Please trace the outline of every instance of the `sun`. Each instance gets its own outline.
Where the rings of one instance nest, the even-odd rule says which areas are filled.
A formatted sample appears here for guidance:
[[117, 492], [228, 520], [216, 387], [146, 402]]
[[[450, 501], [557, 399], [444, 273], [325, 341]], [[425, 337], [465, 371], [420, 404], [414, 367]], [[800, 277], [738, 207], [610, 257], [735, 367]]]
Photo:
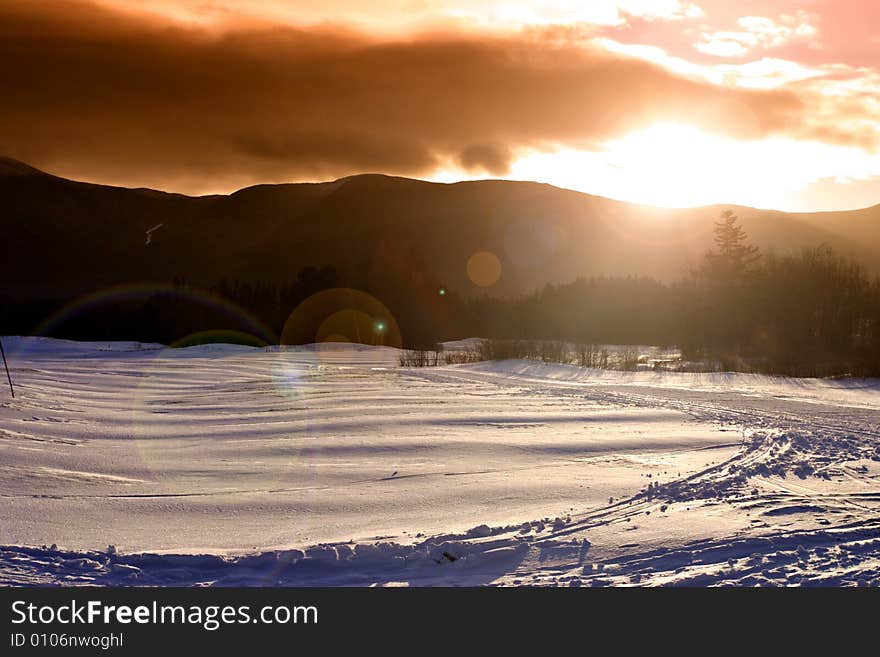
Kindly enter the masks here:
[[[771, 135], [758, 139], [739, 139], [682, 122], [657, 122], [583, 149], [555, 144], [519, 151], [505, 179], [544, 182], [560, 187], [624, 201], [664, 207], [693, 207], [717, 204], [735, 204], [767, 209], [798, 211], [803, 209], [799, 201], [806, 190], [816, 182], [833, 180], [837, 185], [866, 180], [880, 174], [880, 158], [857, 147]], [[496, 177], [488, 175], [477, 176], [451, 166], [430, 177], [437, 182], [453, 182], [457, 180]]]
[[776, 147], [768, 142], [759, 147], [727, 137], [714, 134], [685, 123], [659, 122], [606, 141], [597, 149], [586, 151], [564, 148], [553, 151], [529, 153], [514, 163], [511, 178], [538, 180], [560, 186], [632, 202], [669, 207], [691, 207], [722, 202], [731, 202], [769, 207], [781, 201], [780, 194], [789, 186], [781, 186], [768, 171], [763, 171], [760, 156]]
[[713, 133], [685, 123], [658, 122], [610, 140], [589, 151], [566, 148], [529, 152], [516, 161], [508, 178], [540, 181], [571, 189], [632, 202], [669, 207], [691, 207], [721, 203], [731, 203], [763, 208], [787, 209], [802, 191], [814, 181], [843, 173], [859, 180], [872, 166], [864, 153], [857, 149], [781, 137], [767, 137], [757, 140], [746, 140]]
[[691, 125], [675, 123], [658, 123], [644, 129], [630, 133], [619, 139], [609, 141], [606, 145], [607, 159], [609, 166], [622, 172], [630, 185], [633, 199], [656, 205], [678, 207], [694, 206], [730, 199], [738, 177], [740, 148], [736, 141], [709, 133]]

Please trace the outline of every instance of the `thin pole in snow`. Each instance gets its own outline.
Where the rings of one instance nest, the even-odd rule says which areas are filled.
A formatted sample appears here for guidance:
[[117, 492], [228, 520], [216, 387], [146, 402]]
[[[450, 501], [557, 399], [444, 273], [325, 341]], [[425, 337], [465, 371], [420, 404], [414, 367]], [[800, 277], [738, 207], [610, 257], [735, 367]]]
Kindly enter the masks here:
[[8, 381], [12, 397], [15, 398], [14, 389], [7, 361], [4, 350], [2, 344], [2, 339], [0, 339], [0, 356], [1, 354]]

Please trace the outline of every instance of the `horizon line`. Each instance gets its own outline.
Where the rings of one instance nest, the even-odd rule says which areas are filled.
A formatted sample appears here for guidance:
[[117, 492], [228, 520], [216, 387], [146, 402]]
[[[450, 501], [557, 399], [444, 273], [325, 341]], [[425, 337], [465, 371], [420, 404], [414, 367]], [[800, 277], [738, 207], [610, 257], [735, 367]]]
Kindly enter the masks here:
[[599, 194], [595, 194], [536, 180], [500, 178], [467, 178], [451, 181], [441, 181], [375, 171], [367, 171], [346, 175], [334, 179], [255, 183], [226, 192], [194, 194], [144, 186], [128, 186], [67, 177], [55, 174], [14, 157], [0, 155], [0, 163], [14, 164], [28, 170], [28, 175], [32, 172], [75, 183], [133, 191], [146, 191], [195, 199], [217, 197], [230, 197], [243, 191], [260, 187], [275, 187], [297, 185], [325, 185], [337, 183], [349, 179], [373, 176], [410, 181], [432, 185], [450, 186], [483, 182], [538, 185], [593, 198], [598, 198], [627, 205], [660, 210], [688, 210], [719, 207], [738, 208], [795, 215], [814, 214], [824, 214], [844, 212], [858, 212], [880, 207], [880, 202], [858, 208], [826, 210], [790, 211], [773, 208], [744, 205], [740, 203], [718, 201], [707, 204], [674, 206], [658, 205], [627, 200]]

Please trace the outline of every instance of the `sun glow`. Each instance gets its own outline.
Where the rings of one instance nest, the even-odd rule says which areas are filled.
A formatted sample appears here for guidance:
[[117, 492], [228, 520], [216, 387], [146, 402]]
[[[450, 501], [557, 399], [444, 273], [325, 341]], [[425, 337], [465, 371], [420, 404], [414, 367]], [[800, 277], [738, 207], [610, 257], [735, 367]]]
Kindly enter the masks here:
[[799, 193], [816, 180], [831, 178], [844, 183], [880, 174], [880, 163], [876, 157], [859, 149], [778, 137], [744, 141], [713, 134], [685, 124], [659, 123], [606, 142], [601, 150], [585, 151], [562, 149], [552, 152], [530, 152], [516, 161], [508, 178], [541, 181], [559, 186], [633, 202], [672, 207], [688, 207], [723, 202], [778, 209], [795, 209]]

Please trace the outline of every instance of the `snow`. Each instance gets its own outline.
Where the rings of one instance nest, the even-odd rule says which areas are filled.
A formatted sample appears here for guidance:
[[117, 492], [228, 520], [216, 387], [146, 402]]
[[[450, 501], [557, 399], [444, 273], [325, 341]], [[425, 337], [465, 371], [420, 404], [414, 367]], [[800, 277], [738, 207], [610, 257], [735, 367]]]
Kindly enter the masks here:
[[880, 385], [877, 381], [787, 379], [732, 373], [615, 372], [524, 361], [499, 361], [430, 368], [400, 368], [395, 349], [354, 345], [254, 348], [221, 344], [172, 350], [156, 344], [71, 342], [38, 338], [4, 338], [18, 396], [0, 401], [0, 584], [289, 585], [705, 585], [880, 584]]

